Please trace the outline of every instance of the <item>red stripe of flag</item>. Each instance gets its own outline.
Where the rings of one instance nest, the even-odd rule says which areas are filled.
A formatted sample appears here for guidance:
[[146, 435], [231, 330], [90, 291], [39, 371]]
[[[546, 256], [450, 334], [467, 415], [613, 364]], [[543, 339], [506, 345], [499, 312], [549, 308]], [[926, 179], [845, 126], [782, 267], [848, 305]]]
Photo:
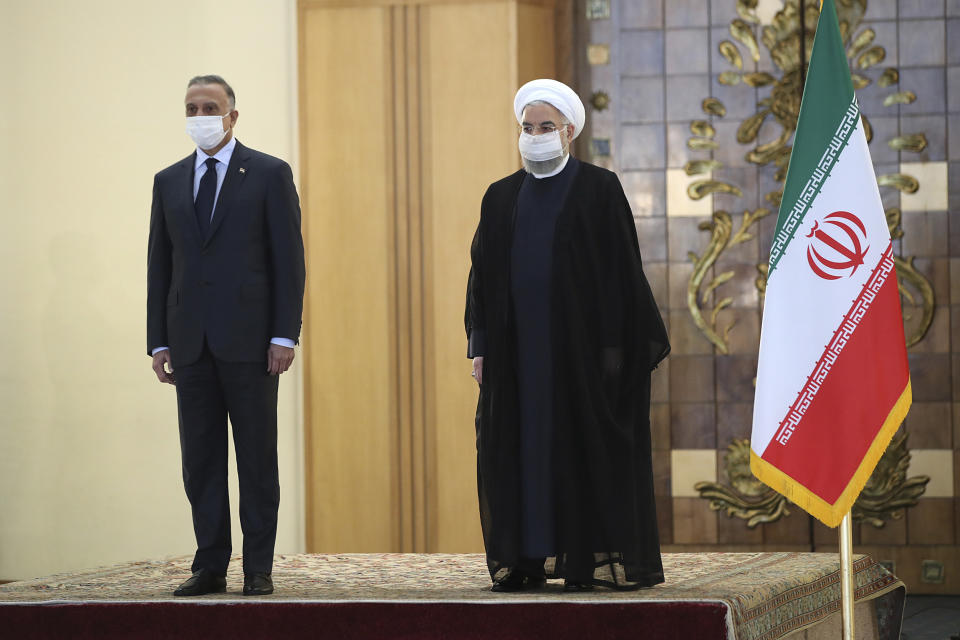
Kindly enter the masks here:
[[886, 280], [829, 372], [786, 445], [773, 438], [761, 457], [828, 503], [833, 505], [847, 486], [904, 389], [909, 377], [895, 270]]

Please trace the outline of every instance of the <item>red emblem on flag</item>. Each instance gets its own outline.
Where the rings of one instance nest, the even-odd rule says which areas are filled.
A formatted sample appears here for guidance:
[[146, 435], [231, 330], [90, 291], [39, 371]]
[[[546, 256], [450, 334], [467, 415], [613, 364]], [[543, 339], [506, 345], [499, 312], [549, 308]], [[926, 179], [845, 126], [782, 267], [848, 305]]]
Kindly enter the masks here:
[[818, 220], [807, 237], [814, 239], [807, 248], [808, 263], [815, 274], [824, 279], [831, 280], [852, 276], [863, 262], [870, 246], [862, 247], [867, 238], [866, 229], [858, 217], [847, 211], [837, 211], [825, 216], [823, 227]]

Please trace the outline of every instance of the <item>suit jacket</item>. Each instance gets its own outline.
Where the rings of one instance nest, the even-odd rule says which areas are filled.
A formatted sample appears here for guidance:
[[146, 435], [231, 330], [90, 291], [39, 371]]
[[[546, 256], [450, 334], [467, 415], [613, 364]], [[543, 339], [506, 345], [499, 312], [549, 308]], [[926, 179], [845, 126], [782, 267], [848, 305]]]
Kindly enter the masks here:
[[282, 160], [248, 148], [237, 142], [223, 181], [207, 239], [202, 238], [193, 203], [195, 153], [155, 174], [148, 251], [147, 340], [148, 354], [158, 346], [170, 346], [172, 367], [190, 364], [200, 357], [205, 337], [211, 352], [219, 359], [232, 362], [264, 362], [271, 337], [287, 337], [297, 342], [301, 326], [305, 271], [299, 202], [289, 165]]

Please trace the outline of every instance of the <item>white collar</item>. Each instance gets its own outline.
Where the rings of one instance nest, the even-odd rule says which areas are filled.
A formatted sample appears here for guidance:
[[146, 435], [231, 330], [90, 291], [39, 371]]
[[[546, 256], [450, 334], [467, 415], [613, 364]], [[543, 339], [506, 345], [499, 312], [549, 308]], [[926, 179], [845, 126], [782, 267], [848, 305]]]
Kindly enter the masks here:
[[568, 152], [558, 167], [554, 170], [548, 173], [543, 174], [533, 173], [532, 174], [535, 178], [540, 179], [546, 178], [554, 176], [558, 174], [564, 169], [568, 162], [570, 158], [570, 154]]
[[195, 170], [205, 163], [207, 159], [211, 157], [215, 158], [226, 167], [228, 166], [237, 142], [236, 138], [232, 136], [228, 143], [215, 154], [212, 157], [198, 147], [196, 151], [195, 166]]

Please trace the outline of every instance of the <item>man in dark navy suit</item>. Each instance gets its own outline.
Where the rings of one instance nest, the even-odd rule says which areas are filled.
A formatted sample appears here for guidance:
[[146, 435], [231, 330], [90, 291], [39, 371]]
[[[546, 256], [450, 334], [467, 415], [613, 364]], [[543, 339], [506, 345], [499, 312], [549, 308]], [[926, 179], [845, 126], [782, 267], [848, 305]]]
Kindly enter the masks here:
[[288, 163], [241, 145], [232, 134], [238, 118], [234, 91], [220, 76], [208, 75], [190, 79], [185, 100], [187, 131], [198, 147], [191, 155], [156, 174], [154, 182], [148, 253], [147, 344], [158, 380], [176, 386], [184, 485], [191, 506], [197, 545], [191, 577], [173, 593], [181, 597], [224, 591], [231, 541], [227, 477], [228, 414], [232, 425], [239, 481], [245, 595], [267, 595], [274, 590], [271, 576], [279, 500], [277, 453], [278, 376], [290, 367], [300, 331], [305, 272], [299, 201]]

